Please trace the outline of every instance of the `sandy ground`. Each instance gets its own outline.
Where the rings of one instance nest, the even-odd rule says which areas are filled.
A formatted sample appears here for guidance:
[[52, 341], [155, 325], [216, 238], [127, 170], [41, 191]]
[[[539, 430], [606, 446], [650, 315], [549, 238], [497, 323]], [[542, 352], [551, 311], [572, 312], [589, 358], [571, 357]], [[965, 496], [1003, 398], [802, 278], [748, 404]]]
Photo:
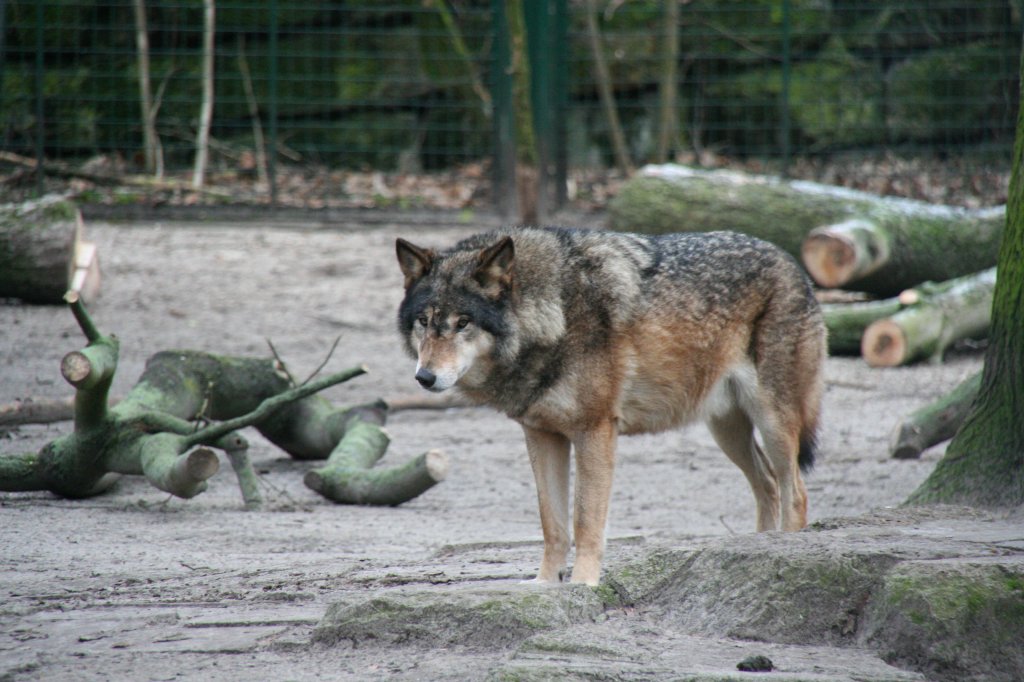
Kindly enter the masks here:
[[[398, 651], [372, 652], [309, 646], [310, 631], [337, 596], [388, 585], [514, 581], [532, 576], [541, 553], [532, 477], [518, 427], [501, 415], [478, 409], [398, 412], [388, 421], [393, 445], [382, 464], [395, 464], [430, 448], [442, 448], [452, 460], [448, 480], [399, 508], [336, 507], [302, 485], [309, 463], [296, 462], [248, 431], [266, 502], [262, 511], [246, 512], [226, 460], [207, 492], [191, 500], [172, 498], [138, 479], [124, 479], [112, 493], [88, 500], [63, 500], [49, 493], [0, 493], [0, 680], [334, 679], [459, 677], [459, 664], [471, 679], [488, 664]], [[189, 348], [226, 354], [267, 355], [269, 338], [296, 376], [304, 377], [320, 364], [337, 336], [341, 340], [325, 371], [366, 363], [372, 373], [325, 393], [340, 405], [416, 392], [412, 363], [400, 349], [393, 319], [402, 291], [392, 245], [397, 235], [440, 247], [476, 230], [470, 225], [383, 224], [360, 230], [355, 226], [265, 222], [257, 218], [245, 224], [160, 223], [89, 224], [88, 235], [98, 243], [105, 276], [102, 296], [91, 309], [99, 327], [121, 339], [121, 362], [113, 393], [127, 392], [149, 355], [160, 349]], [[828, 360], [821, 458], [807, 481], [811, 520], [856, 515], [898, 504], [924, 479], [942, 453], [939, 446], [915, 461], [893, 461], [886, 456], [889, 433], [899, 418], [944, 393], [981, 366], [980, 353], [956, 353], [940, 365], [880, 370], [846, 357]], [[646, 543], [671, 543], [753, 531], [753, 500], [741, 475], [716, 448], [703, 426], [684, 431], [621, 440], [610, 526], [609, 562], [626, 548]], [[60, 398], [70, 394], [59, 373], [61, 357], [85, 344], [68, 310], [0, 301], [0, 403], [27, 397]], [[0, 454], [33, 451], [72, 426], [64, 423], [0, 430]]]

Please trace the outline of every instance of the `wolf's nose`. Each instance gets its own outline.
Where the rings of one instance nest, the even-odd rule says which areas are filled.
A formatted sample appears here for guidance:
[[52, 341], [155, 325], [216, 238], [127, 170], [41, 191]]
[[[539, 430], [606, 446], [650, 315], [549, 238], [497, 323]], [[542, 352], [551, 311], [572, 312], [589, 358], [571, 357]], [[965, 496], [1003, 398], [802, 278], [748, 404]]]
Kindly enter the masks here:
[[422, 387], [429, 389], [436, 383], [436, 375], [424, 368], [420, 368], [417, 372], [415, 376], [416, 379]]

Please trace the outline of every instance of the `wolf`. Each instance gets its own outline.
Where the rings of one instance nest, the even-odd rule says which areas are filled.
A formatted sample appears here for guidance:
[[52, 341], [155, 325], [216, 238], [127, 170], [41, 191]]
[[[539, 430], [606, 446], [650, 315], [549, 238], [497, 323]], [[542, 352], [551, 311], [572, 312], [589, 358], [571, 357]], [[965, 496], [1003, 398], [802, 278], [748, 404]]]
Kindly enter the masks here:
[[688, 233], [654, 236], [563, 228], [505, 228], [466, 238], [445, 251], [422, 247], [399, 238], [395, 247], [406, 290], [398, 311], [398, 326], [406, 351], [416, 360], [415, 381], [431, 392], [459, 389], [469, 400], [498, 409], [521, 424], [536, 483], [544, 547], [536, 582], [559, 582], [565, 573], [569, 549], [570, 451], [576, 464], [573, 525], [576, 553], [570, 580], [596, 586], [600, 575], [618, 435], [659, 432], [704, 419], [718, 445], [746, 476], [755, 498], [757, 530], [798, 530], [806, 525], [807, 494], [800, 474], [814, 463], [827, 333], [807, 276], [790, 256], [768, 242], [732, 232]]

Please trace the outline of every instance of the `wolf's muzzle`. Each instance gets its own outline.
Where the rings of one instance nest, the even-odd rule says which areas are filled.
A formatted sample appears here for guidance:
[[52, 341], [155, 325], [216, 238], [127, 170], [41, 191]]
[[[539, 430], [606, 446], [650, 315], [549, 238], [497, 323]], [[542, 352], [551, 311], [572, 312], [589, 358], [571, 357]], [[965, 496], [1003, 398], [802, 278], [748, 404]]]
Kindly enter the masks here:
[[431, 389], [434, 385], [437, 378], [435, 374], [424, 368], [421, 368], [417, 370], [415, 377], [419, 384], [426, 389]]

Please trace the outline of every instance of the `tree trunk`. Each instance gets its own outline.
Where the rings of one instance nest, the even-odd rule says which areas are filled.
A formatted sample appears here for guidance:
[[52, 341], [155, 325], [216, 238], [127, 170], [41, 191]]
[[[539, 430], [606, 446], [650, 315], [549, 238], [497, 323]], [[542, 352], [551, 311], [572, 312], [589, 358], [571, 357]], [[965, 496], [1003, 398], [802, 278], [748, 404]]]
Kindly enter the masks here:
[[[1024, 412], [1024, 106], [1019, 106], [1012, 176], [1009, 189], [1005, 231], [998, 259], [998, 280], [994, 291], [989, 339], [979, 391], [967, 417], [933, 472], [909, 498], [908, 504], [939, 503], [964, 504], [991, 507], [1018, 507], [1024, 504], [1024, 430], [1021, 426], [1021, 416]], [[1024, 77], [1024, 51], [1022, 51], [1020, 72]]]
[[[799, 181], [787, 181], [726, 171], [701, 171], [674, 165], [648, 166], [626, 184], [609, 206], [609, 227], [615, 230], [652, 233], [733, 230], [766, 239], [798, 258], [808, 255], [805, 264], [811, 274], [835, 271], [835, 263], [852, 263], [858, 278], [843, 282], [842, 287], [881, 296], [892, 296], [923, 281], [942, 281], [993, 267], [1003, 229], [1005, 209], [968, 210], [876, 196], [847, 189]], [[839, 235], [834, 241], [849, 246], [849, 251], [825, 249], [823, 243], [834, 232]], [[804, 242], [816, 227], [815, 237], [805, 249]], [[819, 264], [833, 263], [832, 270]], [[835, 287], [836, 279], [826, 283]]]
[[64, 294], [71, 288], [77, 291], [84, 300], [92, 301], [98, 293], [100, 274], [95, 245], [82, 240], [83, 225], [80, 212], [71, 202], [54, 197], [47, 197], [38, 201], [0, 207], [0, 297], [18, 298], [30, 303], [62, 303]]
[[964, 381], [950, 393], [907, 416], [895, 427], [890, 442], [890, 453], [893, 458], [902, 459], [917, 459], [925, 449], [953, 437], [965, 418], [978, 392], [981, 382], [980, 371]]
[[907, 302], [911, 298], [915, 299], [912, 304], [885, 318], [874, 321], [864, 330], [861, 352], [868, 364], [875, 367], [895, 367], [924, 357], [939, 362], [947, 348], [957, 340], [984, 337], [989, 327], [993, 290], [996, 284], [996, 269], [992, 268], [981, 273], [932, 285], [926, 285], [903, 293], [900, 298]]
[[[137, 384], [115, 407], [109, 407], [108, 394], [117, 365], [118, 343], [115, 337], [101, 334], [76, 295], [68, 294], [69, 305], [89, 343], [84, 349], [67, 354], [62, 363], [62, 375], [75, 389], [74, 432], [49, 443], [38, 453], [0, 457], [0, 491], [48, 490], [67, 497], [98, 495], [116, 479], [109, 474], [144, 475], [155, 487], [186, 499], [201, 493], [220, 465], [211, 447], [225, 451], [236, 472], [247, 508], [259, 505], [257, 479], [246, 454], [247, 442], [235, 431], [254, 424], [265, 436], [300, 456], [326, 458], [354, 424], [369, 425], [385, 420], [386, 406], [381, 402], [347, 409], [335, 408], [315, 393], [365, 372], [362, 366], [294, 387], [275, 360], [225, 357], [192, 351], [163, 351], [151, 357]], [[387, 504], [398, 504], [402, 493], [417, 494], [425, 490], [420, 474], [406, 466], [365, 472], [365, 478], [392, 493]], [[199, 429], [196, 422], [220, 420]]]

